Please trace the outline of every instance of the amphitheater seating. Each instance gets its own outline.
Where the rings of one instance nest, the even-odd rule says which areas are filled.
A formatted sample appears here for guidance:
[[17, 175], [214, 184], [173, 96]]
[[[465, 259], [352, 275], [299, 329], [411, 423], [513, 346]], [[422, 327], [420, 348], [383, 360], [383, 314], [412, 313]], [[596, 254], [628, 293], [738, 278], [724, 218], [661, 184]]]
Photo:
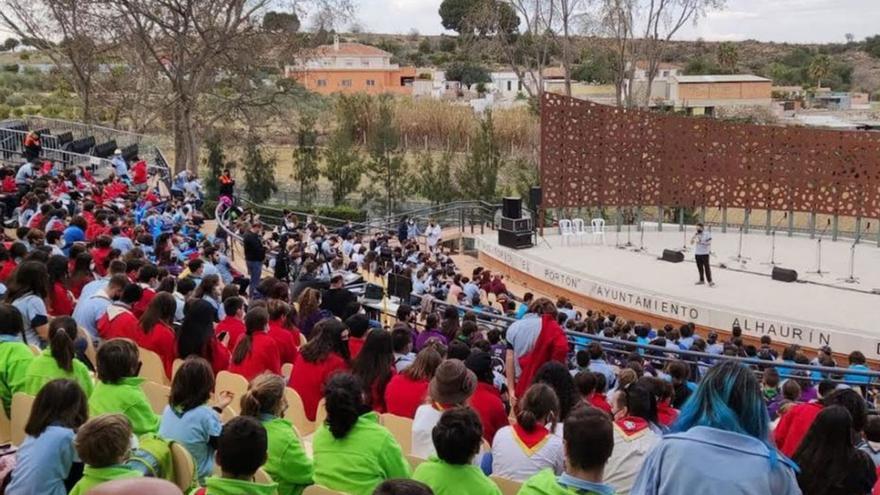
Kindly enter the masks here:
[[34, 396], [22, 393], [15, 393], [12, 399], [10, 419], [10, 440], [13, 445], [20, 446], [26, 437], [25, 429], [35, 398]]
[[171, 390], [169, 386], [163, 385], [147, 380], [141, 386], [141, 387], [150, 403], [154, 412], [158, 414], [162, 414], [166, 405], [168, 404]]
[[311, 485], [303, 490], [303, 495], [345, 495], [341, 493], [324, 487], [319, 485]]
[[[248, 386], [248, 381], [242, 376], [226, 371], [222, 371], [217, 374], [215, 385], [215, 396], [219, 396], [220, 392], [225, 391], [229, 391], [233, 393], [235, 398], [241, 398], [247, 392]], [[236, 414], [240, 414], [240, 405], [234, 400], [229, 406]]]
[[174, 441], [171, 445], [171, 454], [174, 471], [174, 482], [185, 494], [191, 488], [195, 480], [195, 473], [196, 469], [194, 461], [191, 455], [183, 445]]
[[305, 414], [303, 402], [299, 394], [293, 388], [285, 387], [285, 398], [288, 405], [284, 418], [291, 422], [301, 436], [307, 436], [314, 432], [316, 428], [316, 423], [309, 421]]
[[9, 443], [11, 438], [10, 433], [10, 429], [11, 425], [9, 417], [6, 413], [5, 408], [0, 407], [0, 444]]
[[169, 385], [170, 382], [165, 373], [164, 366], [160, 357], [155, 352], [143, 348], [139, 348], [139, 354], [142, 365], [139, 374], [139, 376], [158, 384], [163, 385]]
[[502, 493], [502, 495], [516, 495], [519, 491], [521, 487], [521, 483], [510, 480], [496, 476], [490, 476], [493, 482], [498, 486]]
[[413, 419], [398, 416], [389, 413], [381, 414], [381, 423], [385, 426], [398, 442], [404, 454], [409, 454], [412, 449], [412, 429]]

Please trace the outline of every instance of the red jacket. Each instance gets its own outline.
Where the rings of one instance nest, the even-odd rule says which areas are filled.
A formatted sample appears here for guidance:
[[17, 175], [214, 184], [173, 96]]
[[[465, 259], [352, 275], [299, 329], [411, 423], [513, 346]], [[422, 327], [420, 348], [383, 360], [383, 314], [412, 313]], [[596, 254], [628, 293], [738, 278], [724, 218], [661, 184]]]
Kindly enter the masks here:
[[658, 420], [661, 425], [669, 427], [674, 423], [678, 416], [679, 412], [677, 409], [673, 408], [668, 400], [659, 401], [657, 405], [657, 412]]
[[478, 382], [475, 392], [470, 399], [469, 404], [479, 415], [483, 426], [483, 438], [491, 445], [493, 441], [495, 433], [501, 428], [509, 425], [509, 421], [507, 413], [501, 398], [500, 393], [491, 383]]
[[425, 404], [429, 385], [429, 380], [413, 380], [403, 374], [398, 374], [393, 376], [386, 387], [385, 394], [385, 401], [387, 412], [401, 417], [414, 418], [416, 409], [421, 405]]
[[594, 392], [585, 398], [586, 402], [590, 405], [607, 413], [610, 414], [612, 413], [612, 407], [608, 402], [604, 394]]
[[350, 359], [354, 360], [360, 352], [365, 342], [365, 338], [349, 337], [348, 344], [349, 349]]
[[147, 308], [147, 307], [156, 295], [156, 291], [150, 287], [146, 287], [142, 286], [143, 290], [142, 296], [140, 300], [133, 305], [132, 310], [136, 317], [139, 318], [143, 315]]
[[299, 330], [290, 330], [284, 327], [280, 321], [269, 321], [269, 325], [268, 335], [274, 339], [279, 352], [282, 363], [294, 363], [298, 354], [299, 338]]
[[[240, 363], [230, 362], [229, 371], [243, 376], [249, 381], [264, 372], [268, 371], [280, 375], [281, 373], [281, 362], [277, 342], [271, 337], [265, 333], [261, 332], [255, 332], [251, 338], [251, 347], [249, 352]], [[236, 343], [236, 347], [243, 337], [243, 336]]]
[[531, 384], [534, 376], [542, 365], [552, 360], [565, 363], [568, 351], [568, 342], [563, 330], [552, 315], [546, 314], [541, 316], [542, 320], [540, 332], [531, 351], [519, 358], [521, 373], [516, 384], [516, 397], [523, 397], [527, 389]]
[[10, 276], [17, 266], [16, 262], [12, 260], [7, 260], [9, 261], [4, 262], [0, 270], [0, 282], [5, 282]]
[[50, 316], [71, 316], [74, 308], [74, 302], [69, 291], [67, 289], [61, 282], [56, 282], [53, 284], [49, 307], [47, 309]]
[[170, 380], [172, 373], [173, 362], [176, 358], [177, 354], [175, 334], [173, 328], [162, 322], [160, 322], [154, 325], [151, 333], [146, 333], [142, 328], [138, 327], [139, 331], [133, 333], [134, 339], [138, 346], [153, 351], [161, 358], [166, 375]]
[[815, 402], [798, 404], [794, 406], [782, 415], [774, 432], [774, 439], [778, 449], [787, 456], [792, 457], [815, 419], [824, 406]]
[[115, 304], [108, 307], [104, 315], [98, 320], [97, 325], [98, 333], [102, 340], [107, 340], [115, 338], [128, 338], [137, 342], [136, 335], [139, 331], [139, 324], [137, 319], [130, 310]]
[[134, 184], [143, 184], [147, 182], [147, 165], [144, 160], [140, 160], [134, 164], [131, 171], [132, 175], [132, 180]]
[[111, 248], [95, 248], [91, 250], [91, 254], [94, 262], [95, 271], [98, 275], [102, 277], [107, 274], [107, 268], [104, 263], [109, 254], [110, 254]]
[[349, 366], [341, 356], [331, 352], [324, 360], [313, 363], [307, 361], [299, 354], [295, 362], [292, 375], [289, 381], [289, 386], [299, 393], [302, 399], [306, 416], [311, 422], [315, 420], [318, 404], [323, 396], [323, 387], [330, 376], [338, 372], [347, 370]]
[[215, 335], [220, 339], [220, 334], [224, 332], [228, 335], [227, 346], [233, 349], [234, 344], [238, 342], [239, 338], [246, 333], [246, 328], [243, 321], [233, 316], [228, 315], [215, 326]]

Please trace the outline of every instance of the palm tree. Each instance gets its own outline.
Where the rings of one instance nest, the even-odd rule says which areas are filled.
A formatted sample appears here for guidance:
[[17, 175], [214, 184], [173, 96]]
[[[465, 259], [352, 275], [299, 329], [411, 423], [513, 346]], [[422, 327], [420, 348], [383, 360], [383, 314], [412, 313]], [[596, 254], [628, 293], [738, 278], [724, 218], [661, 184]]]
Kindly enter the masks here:
[[807, 68], [808, 75], [812, 80], [816, 80], [816, 87], [821, 88], [821, 80], [825, 78], [830, 74], [831, 68], [831, 60], [829, 56], [824, 54], [819, 54], [814, 57]]
[[731, 73], [735, 73], [738, 62], [739, 55], [737, 46], [733, 43], [729, 42], [723, 42], [718, 45], [716, 57], [720, 66], [728, 72]]

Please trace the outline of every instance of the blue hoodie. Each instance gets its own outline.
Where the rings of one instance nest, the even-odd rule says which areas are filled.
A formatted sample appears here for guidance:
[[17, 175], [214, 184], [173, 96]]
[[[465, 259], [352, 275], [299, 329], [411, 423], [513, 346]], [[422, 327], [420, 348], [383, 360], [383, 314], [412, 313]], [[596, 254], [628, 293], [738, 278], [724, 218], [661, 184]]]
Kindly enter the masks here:
[[[772, 454], [768, 445], [751, 436], [704, 426], [696, 426], [686, 432], [667, 435], [649, 453], [629, 495], [668, 495], [691, 494], [740, 495], [768, 494], [777, 495], [802, 495], [796, 479], [797, 465], [778, 451]], [[775, 463], [770, 460], [774, 454], [776, 458]]]

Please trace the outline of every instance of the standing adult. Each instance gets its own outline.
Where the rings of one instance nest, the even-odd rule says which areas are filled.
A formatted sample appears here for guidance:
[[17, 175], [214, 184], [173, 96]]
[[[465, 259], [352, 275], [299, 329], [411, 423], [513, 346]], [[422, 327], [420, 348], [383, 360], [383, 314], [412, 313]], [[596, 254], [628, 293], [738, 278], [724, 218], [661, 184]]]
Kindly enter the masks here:
[[263, 264], [266, 254], [266, 249], [263, 243], [262, 236], [262, 225], [259, 221], [255, 221], [251, 225], [250, 231], [243, 236], [243, 241], [246, 265], [250, 279], [248, 290], [249, 295], [252, 297], [253, 293], [261, 278]]
[[427, 245], [429, 252], [435, 252], [438, 246], [441, 239], [442, 230], [439, 224], [432, 219], [426, 229], [425, 234], [427, 238]]
[[705, 230], [702, 223], [698, 223], [696, 232], [691, 241], [691, 244], [695, 244], [695, 257], [699, 275], [699, 280], [696, 285], [704, 285], [707, 281], [710, 287], [714, 287], [715, 285], [712, 279], [710, 264], [710, 257], [712, 237], [711, 233]]
[[29, 162], [34, 162], [40, 155], [42, 151], [41, 135], [39, 131], [31, 131], [26, 136], [23, 144], [24, 146], [24, 153], [25, 159]]
[[116, 149], [112, 158], [111, 162], [114, 168], [114, 172], [119, 179], [127, 181], [129, 180], [128, 171], [128, 165], [122, 153], [121, 149]]
[[568, 342], [562, 329], [556, 321], [556, 307], [548, 298], [539, 298], [533, 302], [524, 318], [515, 322], [508, 328], [507, 335], [506, 372], [508, 389], [514, 392], [510, 400], [515, 404], [516, 398], [524, 394], [538, 370], [543, 364], [551, 360], [565, 362], [568, 350]]

